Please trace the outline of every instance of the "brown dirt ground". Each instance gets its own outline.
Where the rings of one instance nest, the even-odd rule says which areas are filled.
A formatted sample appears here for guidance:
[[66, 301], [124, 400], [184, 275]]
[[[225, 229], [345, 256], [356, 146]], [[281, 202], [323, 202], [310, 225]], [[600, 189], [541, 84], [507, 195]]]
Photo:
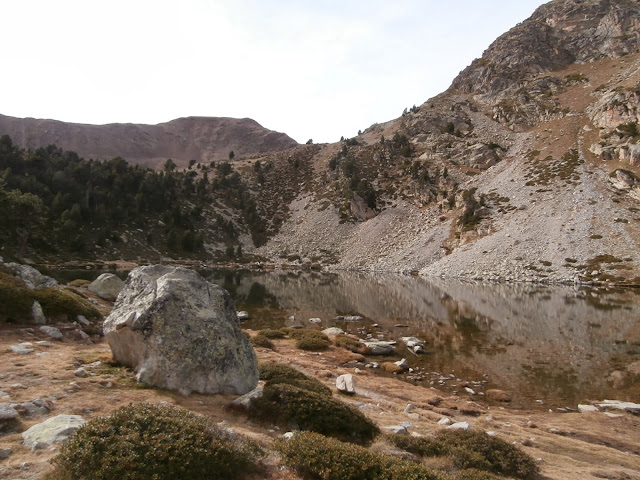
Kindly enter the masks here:
[[[508, 406], [481, 404], [467, 396], [451, 397], [434, 389], [414, 386], [394, 377], [383, 377], [370, 370], [362, 369], [355, 376], [357, 394], [351, 397], [341, 396], [344, 401], [361, 407], [362, 411], [382, 427], [412, 422], [410, 431], [426, 435], [442, 427], [436, 422], [445, 415], [456, 421], [468, 421], [472, 429], [494, 431], [503, 439], [515, 443], [540, 462], [544, 479], [583, 480], [593, 478], [640, 480], [640, 418], [627, 413], [613, 419], [602, 413], [550, 413], [510, 410]], [[227, 406], [236, 397], [228, 395], [199, 395], [183, 396], [175, 392], [139, 387], [129, 369], [107, 365], [86, 369], [93, 374], [85, 378], [77, 378], [73, 372], [82, 364], [110, 360], [110, 349], [103, 339], [95, 339], [96, 343], [80, 343], [66, 336], [49, 347], [36, 345], [34, 354], [22, 355], [12, 353], [8, 347], [20, 342], [46, 339], [37, 330], [34, 337], [25, 332], [24, 326], [5, 326], [0, 327], [0, 389], [11, 396], [0, 401], [23, 402], [39, 398], [54, 399], [50, 416], [61, 414], [79, 414], [89, 419], [109, 414], [112, 410], [133, 402], [170, 403], [210, 417], [219, 422], [226, 421], [229, 427], [264, 444], [283, 432], [274, 431], [268, 426], [254, 424], [242, 415], [229, 410]], [[275, 350], [257, 348], [258, 359], [288, 364], [318, 379], [335, 390], [335, 376], [344, 373], [355, 373], [355, 369], [339, 366], [359, 356], [334, 346], [321, 353], [304, 352], [295, 348], [289, 340], [275, 340]], [[56, 448], [32, 452], [22, 445], [20, 433], [32, 425], [44, 421], [43, 417], [32, 418], [22, 417], [17, 427], [0, 435], [0, 449], [11, 448], [14, 453], [6, 460], [0, 461], [0, 480], [37, 479], [51, 467], [47, 461], [55, 455]], [[277, 456], [273, 455], [266, 460], [268, 471], [259, 478], [290, 480], [299, 478], [291, 471], [279, 468]], [[416, 407], [409, 416], [404, 410], [408, 403]], [[77, 382], [78, 388], [71, 387], [70, 382]]]

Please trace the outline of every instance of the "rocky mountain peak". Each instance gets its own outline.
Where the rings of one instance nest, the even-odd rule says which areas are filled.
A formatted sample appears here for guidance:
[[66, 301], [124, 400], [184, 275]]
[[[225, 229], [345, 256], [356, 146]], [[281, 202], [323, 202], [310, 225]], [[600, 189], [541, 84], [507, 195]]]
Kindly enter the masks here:
[[558, 0], [546, 4], [538, 8], [531, 17], [502, 35], [486, 50], [481, 58], [477, 59], [454, 80], [452, 87], [466, 93], [474, 92], [487, 103], [494, 103], [512, 92], [512, 88], [531, 76], [560, 69], [574, 63], [588, 63], [604, 58], [617, 58], [640, 50], [639, 22], [640, 3], [630, 0], [613, 1], [609, 0]]

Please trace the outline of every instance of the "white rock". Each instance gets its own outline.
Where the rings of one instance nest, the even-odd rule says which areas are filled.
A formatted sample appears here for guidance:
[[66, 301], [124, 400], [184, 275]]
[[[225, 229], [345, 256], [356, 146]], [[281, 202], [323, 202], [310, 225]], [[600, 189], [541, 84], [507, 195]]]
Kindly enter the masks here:
[[248, 312], [244, 311], [241, 311], [237, 312], [237, 319], [241, 321], [243, 321], [249, 319], [250, 316], [249, 316]]
[[125, 287], [120, 293], [112, 311], [104, 323], [104, 331], [115, 361], [134, 369], [138, 380], [161, 388], [179, 391], [184, 394], [193, 392], [212, 394], [216, 393], [243, 394], [255, 389], [258, 381], [257, 357], [247, 337], [241, 330], [233, 301], [226, 290], [208, 282], [196, 272], [185, 268], [156, 265], [136, 268], [130, 273]]
[[51, 338], [58, 340], [62, 339], [63, 335], [62, 334], [58, 328], [50, 326], [41, 326], [39, 329], [40, 331]]
[[323, 333], [326, 335], [338, 335], [346, 333], [341, 329], [337, 327], [331, 327], [323, 330], [322, 329], [322, 333]]
[[456, 430], [469, 430], [470, 426], [468, 422], [458, 422], [452, 424], [447, 427], [447, 429]]
[[606, 410], [611, 409], [621, 410], [633, 413], [637, 413], [640, 412], [640, 404], [636, 403], [619, 401], [617, 400], [604, 400], [603, 403], [598, 403], [597, 406], [601, 408]]
[[46, 316], [45, 316], [41, 305], [38, 301], [34, 301], [33, 305], [32, 306], [32, 320], [37, 324], [46, 324], [47, 322]]
[[349, 374], [345, 374], [337, 377], [336, 382], [336, 388], [340, 391], [344, 393], [353, 394], [355, 393], [355, 388], [353, 375]]
[[102, 274], [87, 287], [89, 291], [108, 301], [115, 301], [120, 292], [124, 287], [124, 282], [116, 275], [109, 273]]
[[311, 323], [318, 324], [322, 322], [323, 321], [319, 318], [310, 318], [309, 321]]
[[10, 346], [10, 350], [14, 353], [22, 355], [25, 355], [33, 352], [34, 350], [33, 348], [29, 348], [33, 345], [29, 342], [25, 342], [20, 344]]
[[287, 432], [282, 435], [282, 437], [287, 440], [288, 440], [294, 437], [295, 435], [295, 433], [293, 432]]
[[599, 410], [596, 406], [592, 405], [587, 405], [582, 404], [578, 405], [578, 410], [580, 413], [595, 412], [599, 412]]
[[406, 427], [402, 425], [395, 425], [397, 426], [392, 426], [384, 427], [385, 430], [389, 430], [391, 433], [404, 435], [408, 434], [408, 431]]
[[42, 423], [34, 425], [21, 434], [25, 445], [33, 450], [40, 449], [65, 440], [86, 422], [81, 416], [75, 415], [59, 415], [48, 419]]
[[86, 318], [84, 315], [78, 315], [77, 318], [78, 323], [79, 323], [82, 325], [86, 326], [90, 325], [90, 323]]
[[452, 420], [451, 419], [447, 417], [443, 417], [436, 423], [439, 425], [447, 426], [452, 424]]
[[409, 365], [406, 359], [404, 358], [402, 358], [402, 359], [396, 362], [393, 363], [396, 365], [404, 369], [408, 369], [409, 367]]

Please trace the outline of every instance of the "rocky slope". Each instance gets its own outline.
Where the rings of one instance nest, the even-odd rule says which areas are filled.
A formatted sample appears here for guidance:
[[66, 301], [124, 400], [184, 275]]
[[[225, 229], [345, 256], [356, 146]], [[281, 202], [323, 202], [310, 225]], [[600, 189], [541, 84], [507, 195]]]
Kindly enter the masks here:
[[81, 157], [106, 160], [121, 156], [130, 162], [159, 169], [169, 157], [180, 167], [184, 167], [192, 160], [204, 163], [228, 159], [230, 150], [240, 156], [267, 153], [292, 147], [298, 144], [285, 134], [266, 129], [253, 120], [249, 119], [198, 117], [181, 118], [156, 125], [127, 124], [91, 125], [30, 118], [22, 119], [0, 115], [0, 135], [7, 134], [12, 137], [15, 144], [28, 148], [33, 148], [55, 144], [59, 147], [77, 152]]

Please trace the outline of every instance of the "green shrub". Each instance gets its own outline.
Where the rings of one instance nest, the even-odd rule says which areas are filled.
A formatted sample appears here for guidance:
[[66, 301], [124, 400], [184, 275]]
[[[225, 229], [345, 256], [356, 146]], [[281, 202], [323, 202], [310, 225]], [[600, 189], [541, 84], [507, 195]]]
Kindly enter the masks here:
[[274, 447], [282, 454], [285, 464], [293, 469], [305, 479], [340, 480], [369, 480], [373, 479], [396, 480], [439, 480], [445, 478], [440, 474], [428, 469], [422, 465], [384, 455], [369, 452], [366, 448], [325, 437], [315, 433], [303, 432], [288, 440], [279, 440]]
[[347, 441], [358, 443], [368, 443], [380, 432], [377, 426], [358, 410], [329, 396], [288, 384], [267, 382], [264, 388], [263, 396], [253, 402], [250, 415], [261, 420], [283, 425], [288, 428], [311, 431], [338, 438]]
[[303, 350], [315, 351], [327, 349], [331, 344], [330, 339], [323, 333], [317, 330], [308, 330], [303, 329], [299, 330], [292, 330], [288, 335], [296, 340], [296, 347]]
[[357, 353], [363, 354], [367, 352], [367, 347], [361, 342], [347, 335], [341, 334], [335, 337], [334, 342], [335, 346], [343, 348], [352, 352]]
[[[534, 477], [538, 472], [538, 466], [530, 456], [518, 448], [497, 437], [490, 436], [483, 432], [443, 430], [433, 438], [420, 437], [394, 436], [388, 436], [389, 441], [396, 446], [409, 452], [423, 457], [432, 456], [449, 456], [458, 469], [477, 469], [492, 473], [526, 479]], [[478, 477], [473, 477], [471, 471], [468, 478], [472, 479]]]
[[215, 471], [215, 478], [236, 479], [256, 469], [255, 459], [260, 451], [255, 445], [240, 440], [216, 428], [206, 419], [183, 409], [145, 404], [133, 404], [115, 411], [111, 416], [94, 419], [78, 430], [62, 447], [59, 455], [51, 461], [55, 467], [49, 478], [72, 480], [90, 479], [95, 480], [152, 480], [169, 478], [189, 480], [210, 479]]
[[58, 316], [63, 315], [72, 316], [83, 315], [90, 318], [100, 317], [100, 313], [91, 305], [79, 296], [67, 290], [60, 288], [45, 288], [38, 290], [32, 290], [34, 298], [39, 301], [46, 315]]
[[271, 380], [277, 377], [281, 377], [304, 380], [310, 378], [302, 372], [286, 365], [272, 362], [259, 363], [259, 380]]
[[260, 332], [256, 335], [250, 338], [252, 345], [265, 348], [274, 349], [274, 345], [272, 341]]
[[266, 380], [266, 384], [284, 384], [291, 385], [315, 393], [328, 396], [332, 395], [331, 389], [320, 382], [316, 379], [307, 376], [294, 368], [279, 364], [273, 363], [265, 363], [259, 365], [260, 379]]
[[13, 321], [26, 320], [30, 318], [31, 314], [31, 308], [33, 304], [33, 300], [28, 289], [21, 282], [10, 275], [0, 272], [0, 320]]
[[272, 339], [281, 339], [286, 337], [287, 336], [287, 332], [282, 329], [275, 330], [273, 329], [264, 329], [259, 332], [259, 334], [261, 334], [267, 338]]

